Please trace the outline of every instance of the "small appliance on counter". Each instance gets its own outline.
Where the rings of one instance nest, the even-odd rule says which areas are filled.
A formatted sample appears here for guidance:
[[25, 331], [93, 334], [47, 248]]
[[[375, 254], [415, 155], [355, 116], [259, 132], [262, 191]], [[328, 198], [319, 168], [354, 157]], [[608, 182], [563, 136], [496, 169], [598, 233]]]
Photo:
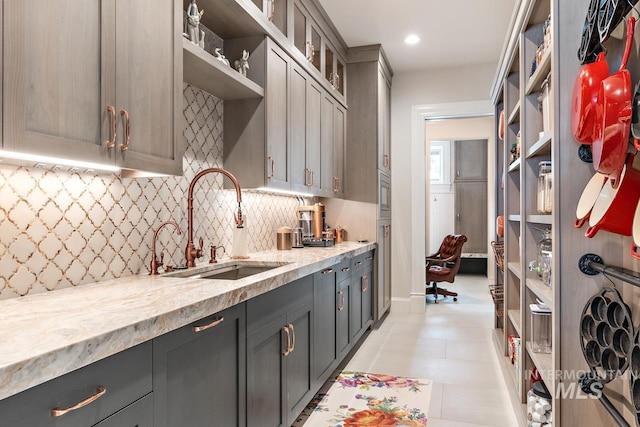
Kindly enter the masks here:
[[297, 213], [298, 220], [302, 233], [302, 242], [304, 246], [326, 247], [334, 245], [333, 232], [329, 237], [329, 233], [325, 233], [325, 206], [319, 202], [313, 205], [297, 206]]
[[277, 250], [290, 250], [292, 247], [292, 229], [289, 227], [281, 227], [277, 229]]

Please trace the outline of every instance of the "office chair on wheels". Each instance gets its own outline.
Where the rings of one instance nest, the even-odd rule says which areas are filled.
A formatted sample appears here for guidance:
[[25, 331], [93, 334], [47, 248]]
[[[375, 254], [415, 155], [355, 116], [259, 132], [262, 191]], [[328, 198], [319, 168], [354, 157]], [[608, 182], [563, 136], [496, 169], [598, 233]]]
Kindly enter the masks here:
[[452, 296], [454, 301], [457, 301], [458, 293], [450, 291], [443, 288], [438, 288], [437, 283], [444, 282], [454, 283], [456, 274], [460, 268], [462, 248], [467, 239], [466, 235], [446, 235], [438, 251], [434, 254], [426, 257], [426, 295], [430, 294], [435, 296], [435, 303], [438, 303], [438, 295], [446, 296]]

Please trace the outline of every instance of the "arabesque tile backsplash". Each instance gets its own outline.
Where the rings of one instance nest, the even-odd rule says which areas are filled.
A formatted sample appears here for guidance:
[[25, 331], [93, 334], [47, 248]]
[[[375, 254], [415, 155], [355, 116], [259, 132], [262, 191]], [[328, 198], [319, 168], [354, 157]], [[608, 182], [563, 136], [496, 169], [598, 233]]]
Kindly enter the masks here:
[[[172, 219], [179, 223], [183, 234], [178, 236], [172, 227], [165, 227], [158, 235], [157, 250], [165, 252], [165, 264], [172, 265], [184, 264], [184, 248], [186, 244], [186, 193], [190, 182], [197, 172], [208, 167], [223, 167], [223, 101], [189, 85], [184, 84], [185, 152], [183, 162], [184, 176], [128, 179], [113, 175], [98, 176], [65, 173], [0, 165], [0, 300], [114, 278], [147, 273], [150, 260], [153, 231], [161, 222]], [[194, 238], [204, 237], [206, 261], [210, 244], [222, 245], [230, 252], [232, 241], [233, 216], [236, 206], [234, 190], [222, 190], [222, 175], [211, 174], [199, 180], [194, 195]], [[296, 198], [243, 190], [243, 207], [249, 239], [249, 252], [275, 249], [275, 229], [283, 225], [292, 225], [295, 220], [295, 208], [299, 203]]]

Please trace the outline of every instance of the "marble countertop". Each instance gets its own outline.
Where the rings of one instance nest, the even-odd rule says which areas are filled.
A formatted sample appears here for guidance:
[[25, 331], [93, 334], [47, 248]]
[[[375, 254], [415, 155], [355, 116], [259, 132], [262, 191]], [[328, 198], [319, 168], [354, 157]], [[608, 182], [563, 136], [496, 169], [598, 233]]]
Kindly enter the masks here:
[[[287, 251], [275, 250], [251, 254], [248, 261], [289, 263], [281, 267], [238, 280], [221, 280], [140, 275], [58, 290], [53, 292], [0, 301], [0, 400], [183, 326], [349, 258], [374, 249], [375, 243], [345, 242], [334, 247], [294, 249]], [[223, 259], [218, 265], [230, 264], [233, 260]], [[206, 262], [194, 268], [209, 266]]]

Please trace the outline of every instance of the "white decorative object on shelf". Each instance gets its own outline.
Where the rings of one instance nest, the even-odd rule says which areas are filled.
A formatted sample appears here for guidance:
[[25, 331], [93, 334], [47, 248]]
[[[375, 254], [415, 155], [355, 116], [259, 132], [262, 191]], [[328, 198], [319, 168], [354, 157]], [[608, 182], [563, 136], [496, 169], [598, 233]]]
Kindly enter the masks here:
[[220, 53], [221, 49], [221, 48], [217, 47], [219, 48], [215, 48], [214, 52], [215, 58], [222, 62], [228, 66], [230, 66], [230, 62], [229, 61], [224, 55]]
[[189, 40], [193, 43], [203, 48], [204, 46], [204, 31], [200, 31], [200, 20], [204, 13], [204, 10], [199, 11], [195, 0], [191, 0], [186, 12], [185, 28], [185, 32], [188, 36]]
[[237, 71], [244, 76], [247, 76], [247, 71], [250, 67], [249, 66], [248, 60], [249, 56], [249, 52], [243, 49], [242, 54], [242, 58], [238, 60], [234, 61], [234, 65]]

